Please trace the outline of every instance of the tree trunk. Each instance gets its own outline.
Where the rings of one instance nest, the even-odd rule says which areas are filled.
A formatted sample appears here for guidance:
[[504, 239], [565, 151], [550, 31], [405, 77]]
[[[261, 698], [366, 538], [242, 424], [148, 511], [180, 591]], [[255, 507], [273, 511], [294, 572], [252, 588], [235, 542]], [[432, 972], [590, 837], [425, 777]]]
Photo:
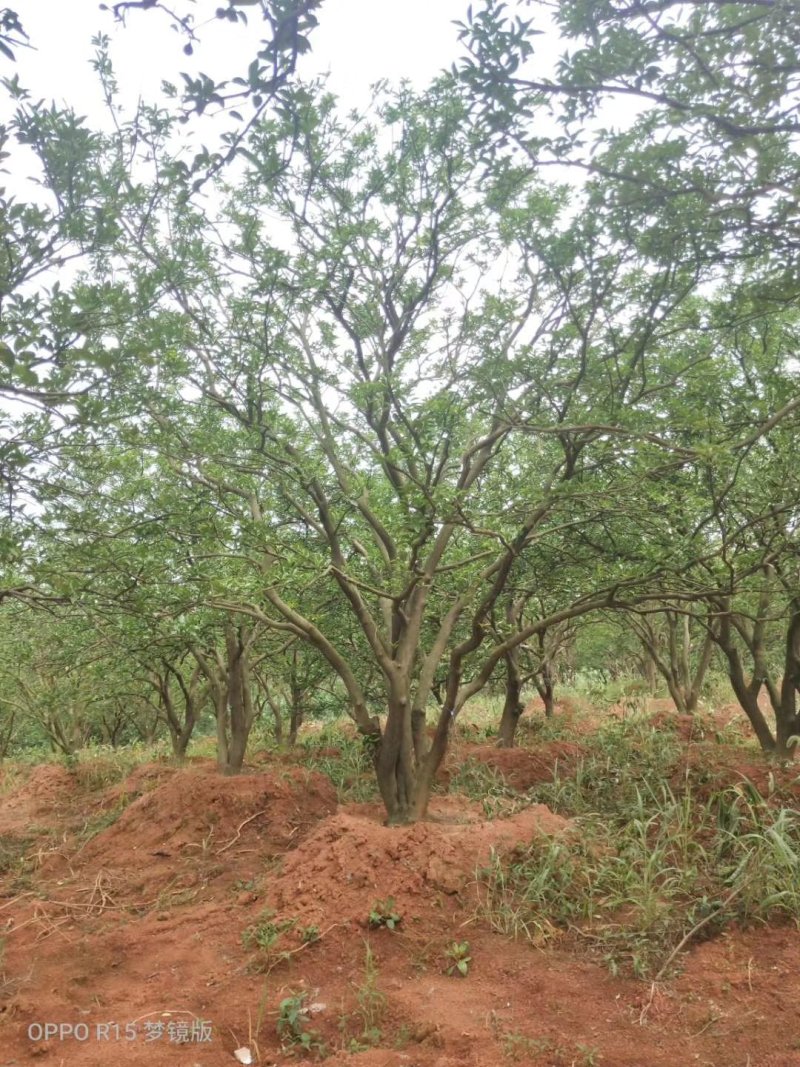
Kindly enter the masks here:
[[655, 661], [645, 645], [645, 654], [642, 658], [642, 674], [651, 696], [655, 695], [657, 687], [657, 677], [658, 673]]
[[[149, 682], [158, 695], [160, 711], [167, 726], [174, 757], [180, 761], [184, 760], [196, 722], [197, 713], [196, 698], [196, 688], [199, 677], [199, 667], [195, 671], [187, 685], [179, 669], [166, 661], [162, 661], [163, 671], [153, 670], [149, 677]], [[171, 687], [171, 678], [176, 680], [181, 691], [183, 699], [183, 714], [179, 715], [174, 702]]]
[[273, 698], [271, 690], [265, 679], [261, 678], [261, 685], [266, 697], [267, 703], [272, 713], [274, 725], [274, 735], [277, 745], [283, 745], [283, 720], [280, 707], [277, 701]]
[[387, 722], [376, 753], [375, 766], [379, 789], [387, 811], [389, 825], [402, 824], [414, 821], [419, 776], [415, 771], [415, 757], [411, 726], [411, 718], [407, 690], [400, 679], [395, 679], [389, 685], [389, 705]]
[[225, 774], [239, 774], [242, 768], [250, 732], [255, 718], [250, 685], [250, 677], [247, 659], [248, 637], [247, 629], [243, 626], [236, 628], [229, 622], [225, 628], [228, 682], [227, 687], [227, 705], [230, 729], [230, 740], [227, 750], [227, 758], [224, 768]]
[[497, 747], [510, 748], [514, 746], [517, 726], [524, 707], [521, 697], [521, 678], [519, 670], [518, 657], [515, 651], [505, 656], [506, 671], [505, 698], [499, 729]]
[[681, 685], [679, 680], [670, 672], [666, 672], [665, 678], [669, 692], [679, 714], [685, 714], [689, 711], [683, 686]]
[[800, 600], [793, 600], [791, 607], [791, 614], [787, 630], [783, 677], [781, 686], [779, 707], [776, 711], [776, 753], [782, 757], [794, 758], [800, 727], [800, 719], [797, 712], [797, 694], [800, 690]]
[[432, 742], [423, 760], [418, 767], [412, 811], [412, 821], [425, 818], [436, 774], [444, 759], [449, 742], [449, 736], [456, 714], [455, 710], [448, 707], [446, 700], [441, 710]]
[[227, 715], [227, 695], [224, 690], [217, 695], [214, 704], [215, 708], [217, 749], [217, 767], [220, 772], [227, 773], [229, 762], [229, 747]]
[[[649, 624], [643, 623], [635, 630], [645, 652], [650, 672], [660, 674], [666, 682], [669, 692], [678, 712], [682, 714], [691, 714], [696, 710], [700, 691], [711, 660], [715, 638], [709, 626], [694, 675], [691, 669], [691, 621], [688, 615], [665, 611], [663, 616], [667, 629], [667, 654], [662, 656], [659, 646], [659, 635]], [[651, 694], [655, 689], [655, 684], [650, 684]]]
[[692, 713], [696, 711], [702, 686], [711, 663], [714, 649], [715, 624], [709, 622], [701, 653], [696, 670], [688, 685], [686, 696], [687, 712]]
[[10, 749], [16, 720], [17, 708], [12, 708], [9, 718], [7, 728], [0, 743], [0, 761], [6, 758]]
[[304, 701], [305, 691], [292, 681], [290, 688], [290, 720], [288, 740], [289, 745], [293, 746], [296, 744], [298, 733], [304, 719]]
[[729, 679], [739, 702], [750, 722], [763, 751], [772, 754], [777, 746], [769, 726], [758, 704], [758, 697], [761, 687], [761, 681], [755, 676], [750, 684], [747, 683], [738, 650], [735, 645], [731, 630], [730, 616], [726, 615], [721, 619], [720, 632], [716, 639], [727, 660]]
[[426, 720], [426, 713], [424, 708], [419, 707], [415, 704], [411, 715], [412, 738], [416, 762], [419, 764], [424, 758], [428, 750], [427, 739], [425, 734]]
[[183, 697], [184, 707], [183, 720], [177, 733], [173, 739], [173, 750], [177, 758], [182, 761], [185, 759], [189, 743], [197, 721], [197, 692], [200, 675], [200, 668], [196, 667], [192, 673], [187, 684], [180, 670], [168, 665], [168, 668], [176, 678]]
[[539, 695], [543, 702], [544, 708], [544, 713], [546, 718], [552, 718], [555, 709], [554, 690], [554, 677], [551, 663], [547, 659], [543, 664], [541, 671], [536, 675], [534, 681]]

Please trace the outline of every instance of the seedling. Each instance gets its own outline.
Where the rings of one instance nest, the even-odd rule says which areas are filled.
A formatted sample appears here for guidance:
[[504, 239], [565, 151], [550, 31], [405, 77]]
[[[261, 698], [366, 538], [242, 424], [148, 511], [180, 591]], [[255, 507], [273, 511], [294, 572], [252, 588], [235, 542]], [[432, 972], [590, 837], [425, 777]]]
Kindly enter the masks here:
[[308, 993], [303, 992], [284, 998], [280, 1003], [276, 1030], [284, 1048], [298, 1047], [308, 1052], [321, 1047], [318, 1035], [312, 1030], [308, 1029], [309, 1017], [309, 1010], [307, 1006]]
[[457, 975], [462, 977], [466, 977], [469, 971], [469, 966], [471, 962], [470, 949], [469, 942], [466, 941], [462, 942], [453, 942], [448, 949], [446, 955], [449, 962], [447, 968], [447, 974], [451, 976]]
[[308, 926], [299, 928], [298, 932], [300, 939], [303, 944], [312, 944], [318, 941], [322, 935], [318, 925], [310, 925]]
[[265, 951], [271, 951], [275, 946], [281, 935], [295, 924], [295, 920], [284, 920], [274, 921], [271, 913], [268, 909], [262, 915], [258, 923], [245, 929], [242, 935], [242, 941], [245, 949], [259, 948]]
[[368, 918], [368, 924], [371, 929], [378, 929], [384, 927], [390, 930], [394, 930], [402, 921], [401, 917], [395, 909], [395, 901], [393, 897], [389, 897], [384, 901], [376, 901], [373, 905]]
[[[348, 1050], [354, 1053], [377, 1047], [383, 1039], [381, 1024], [386, 1008], [386, 997], [378, 987], [378, 968], [368, 941], [365, 941], [365, 962], [363, 979], [358, 986], [354, 986], [358, 1007], [352, 1016], [342, 1016], [339, 1025]], [[347, 1039], [351, 1022], [357, 1022], [358, 1034]]]

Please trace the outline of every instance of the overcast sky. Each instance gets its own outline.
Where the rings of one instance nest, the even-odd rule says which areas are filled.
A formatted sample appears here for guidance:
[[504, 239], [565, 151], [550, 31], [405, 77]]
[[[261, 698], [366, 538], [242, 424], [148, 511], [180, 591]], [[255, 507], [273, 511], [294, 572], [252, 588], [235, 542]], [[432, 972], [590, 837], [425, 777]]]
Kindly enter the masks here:
[[[164, 78], [180, 83], [179, 71], [206, 71], [213, 77], [241, 75], [265, 33], [264, 23], [252, 13], [249, 30], [240, 30], [228, 23], [215, 20], [199, 31], [200, 42], [192, 59], [181, 54], [185, 41], [170, 29], [166, 16], [157, 11], [130, 11], [124, 31], [109, 13], [100, 11], [98, 0], [17, 0], [15, 7], [36, 51], [18, 49], [16, 67], [23, 85], [38, 98], [54, 99], [59, 104], [66, 101], [84, 114], [99, 110], [99, 93], [96, 76], [90, 67], [92, 36], [101, 31], [112, 37], [112, 58], [125, 98], [134, 102], [139, 95], [154, 102]], [[311, 36], [313, 54], [305, 59], [301, 70], [304, 77], [330, 70], [330, 86], [348, 107], [365, 103], [369, 85], [385, 77], [395, 82], [405, 76], [421, 87], [442, 68], [450, 65], [460, 52], [454, 20], [463, 20], [469, 0], [326, 0], [319, 14], [320, 25]], [[198, 0], [198, 17], [214, 12], [214, 0]], [[179, 11], [190, 10], [185, 4], [175, 5]]]

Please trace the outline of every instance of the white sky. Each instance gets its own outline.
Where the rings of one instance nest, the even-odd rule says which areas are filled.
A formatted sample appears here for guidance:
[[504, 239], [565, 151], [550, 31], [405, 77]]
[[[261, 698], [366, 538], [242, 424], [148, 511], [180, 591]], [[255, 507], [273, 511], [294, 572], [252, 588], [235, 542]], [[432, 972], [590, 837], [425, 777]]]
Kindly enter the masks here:
[[[22, 83], [36, 97], [68, 103], [81, 113], [93, 115], [101, 109], [97, 78], [89, 65], [93, 52], [90, 38], [102, 30], [112, 38], [112, 59], [125, 99], [134, 102], [140, 94], [148, 103], [157, 100], [162, 79], [169, 79], [180, 86], [179, 71], [204, 71], [216, 78], [242, 76], [249, 61], [255, 56], [260, 38], [269, 36], [255, 9], [244, 9], [251, 19], [247, 31], [214, 19], [198, 32], [201, 40], [192, 58], [182, 55], [184, 40], [171, 30], [166, 16], [160, 11], [130, 11], [125, 29], [116, 24], [110, 12], [100, 11], [98, 0], [17, 0], [15, 7], [36, 51], [18, 49], [16, 69]], [[406, 77], [421, 88], [442, 68], [451, 65], [460, 53], [454, 21], [464, 19], [469, 0], [325, 0], [319, 14], [320, 26], [311, 34], [312, 54], [304, 58], [300, 72], [307, 77], [330, 70], [329, 86], [349, 108], [366, 103], [369, 85], [385, 77], [394, 82]], [[198, 21], [219, 6], [214, 0], [198, 0], [196, 7]], [[181, 14], [193, 9], [183, 0], [175, 0], [174, 6]], [[5, 60], [3, 74], [10, 66]]]

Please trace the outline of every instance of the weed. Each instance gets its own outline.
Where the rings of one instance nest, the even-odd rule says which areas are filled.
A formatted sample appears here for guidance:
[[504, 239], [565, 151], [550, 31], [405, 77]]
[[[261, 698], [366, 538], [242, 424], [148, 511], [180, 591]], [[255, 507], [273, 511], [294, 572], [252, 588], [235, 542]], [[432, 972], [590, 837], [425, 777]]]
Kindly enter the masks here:
[[500, 1041], [504, 1056], [514, 1062], [529, 1062], [533, 1056], [555, 1051], [552, 1042], [545, 1038], [530, 1038], [518, 1032], [512, 1031], [505, 1031], [500, 1036]]
[[188, 888], [167, 891], [163, 889], [156, 900], [156, 910], [161, 911], [170, 910], [177, 907], [184, 906], [195, 901], [198, 894], [198, 887]]
[[289, 951], [278, 950], [278, 944], [283, 934], [294, 927], [296, 920], [292, 919], [274, 921], [274, 913], [267, 909], [256, 923], [246, 928], [242, 934], [242, 943], [244, 948], [248, 950], [259, 950], [260, 957], [253, 965], [253, 969], [257, 971], [270, 971], [276, 966], [290, 957]]
[[319, 926], [313, 924], [308, 926], [299, 928], [298, 932], [300, 939], [303, 944], [312, 944], [316, 942], [320, 939], [321, 933]]
[[212, 826], [207, 834], [203, 836], [199, 842], [191, 842], [187, 843], [186, 848], [198, 849], [199, 858], [204, 862], [210, 859], [213, 853], [215, 829]]
[[90, 792], [99, 791], [117, 783], [127, 777], [139, 761], [138, 753], [123, 749], [105, 751], [88, 749], [83, 752], [73, 765], [74, 772], [82, 788]]
[[245, 929], [242, 934], [242, 942], [244, 947], [248, 949], [257, 948], [268, 950], [273, 948], [283, 932], [295, 925], [293, 920], [274, 921], [274, 913], [267, 908], [262, 914], [257, 923], [253, 924]]
[[22, 765], [2, 762], [2, 773], [0, 776], [0, 797], [4, 797], [15, 790], [23, 783], [27, 780], [30, 769]]
[[576, 1062], [576, 1067], [596, 1067], [600, 1062], [600, 1054], [597, 1048], [584, 1045], [579, 1043], [576, 1047], [581, 1059]]
[[320, 732], [315, 738], [302, 744], [306, 754], [306, 765], [326, 775], [335, 786], [339, 803], [354, 803], [367, 802], [376, 798], [377, 786], [370, 753], [363, 740], [347, 736], [344, 732], [331, 728]]
[[733, 922], [740, 924], [784, 919], [800, 924], [800, 815], [792, 806], [781, 807], [776, 793], [764, 798], [748, 783], [700, 799], [688, 790], [676, 795], [664, 781], [673, 758], [673, 741], [647, 731], [635, 717], [602, 730], [599, 751], [587, 759], [572, 779], [537, 786], [532, 795], [575, 819], [574, 833], [557, 839], [539, 838], [504, 861], [494, 855], [485, 869], [478, 872], [479, 912], [493, 928], [509, 936], [539, 943], [566, 934], [588, 946], [615, 973], [631, 973], [641, 978], [663, 977], [686, 945], [713, 936]]
[[449, 787], [450, 792], [458, 792], [474, 800], [483, 801], [490, 797], [507, 797], [514, 792], [507, 785], [505, 777], [500, 771], [477, 759], [470, 758], [456, 767], [450, 778]]
[[112, 826], [121, 816], [134, 798], [123, 793], [112, 806], [87, 819], [77, 836], [81, 843], [85, 844], [98, 834]]
[[402, 921], [402, 919], [395, 909], [395, 901], [393, 897], [389, 897], [384, 901], [379, 900], [374, 902], [368, 917], [368, 925], [370, 929], [374, 929], [385, 928], [393, 931]]
[[309, 1029], [308, 993], [300, 992], [286, 997], [280, 1002], [276, 1030], [284, 1050], [289, 1051], [296, 1049], [308, 1052], [316, 1050], [322, 1054], [324, 1050], [324, 1046], [315, 1031]]
[[339, 1027], [343, 1036], [347, 1037], [352, 1019], [356, 1021], [356, 1034], [350, 1037], [347, 1046], [349, 1052], [363, 1052], [380, 1044], [383, 1037], [381, 1026], [386, 1009], [386, 998], [378, 987], [378, 966], [369, 942], [364, 940], [364, 976], [358, 986], [354, 986], [356, 1006], [355, 1012], [349, 1018], [345, 1016], [340, 1020]]
[[9, 835], [3, 835], [0, 839], [0, 875], [16, 871], [21, 873], [24, 867], [26, 856], [34, 840], [30, 837], [13, 837]]
[[6, 1006], [3, 1002], [8, 998], [16, 994], [20, 988], [30, 981], [32, 976], [32, 970], [26, 975], [20, 975], [14, 978], [9, 977], [5, 969], [5, 952], [6, 944], [4, 938], [0, 938], [0, 1006], [0, 1013], [4, 1010]]
[[446, 968], [446, 973], [451, 976], [460, 975], [462, 978], [467, 976], [472, 959], [469, 954], [470, 950], [470, 946], [468, 941], [458, 942], [453, 941], [447, 950], [446, 957], [449, 962]]

